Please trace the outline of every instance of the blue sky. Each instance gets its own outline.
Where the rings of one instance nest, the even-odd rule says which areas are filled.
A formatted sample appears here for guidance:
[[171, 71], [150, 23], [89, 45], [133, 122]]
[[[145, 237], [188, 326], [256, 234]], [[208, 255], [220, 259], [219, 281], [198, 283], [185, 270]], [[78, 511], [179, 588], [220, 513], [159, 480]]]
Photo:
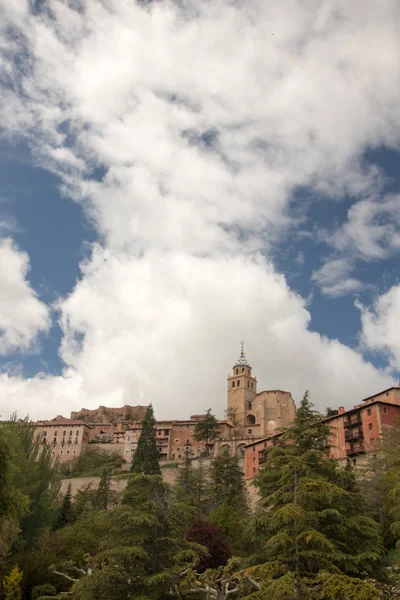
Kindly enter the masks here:
[[183, 417], [211, 406], [220, 417], [225, 407], [225, 380], [243, 339], [261, 389], [288, 389], [297, 401], [308, 387], [318, 408], [351, 404], [400, 380], [400, 344], [396, 331], [400, 316], [399, 254], [400, 250], [400, 144], [398, 2], [389, 0], [380, 10], [372, 0], [303, 3], [293, 0], [284, 6], [249, 0], [246, 6], [189, 1], [184, 7], [168, 0], [144, 8], [142, 4], [110, 2], [108, 8], [90, 0], [78, 11], [74, 3], [44, 3], [33, 12], [28, 3], [7, 1], [3, 7], [2, 54], [0, 65], [2, 88], [0, 154], [0, 274], [4, 285], [0, 305], [0, 415], [16, 411], [43, 418], [85, 407], [153, 402], [159, 417]]

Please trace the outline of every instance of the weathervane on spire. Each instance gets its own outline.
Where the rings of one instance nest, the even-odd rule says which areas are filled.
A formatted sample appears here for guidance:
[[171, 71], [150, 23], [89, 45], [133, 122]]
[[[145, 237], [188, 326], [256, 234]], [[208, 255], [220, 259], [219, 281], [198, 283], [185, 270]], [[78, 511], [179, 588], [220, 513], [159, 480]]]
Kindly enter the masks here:
[[250, 368], [250, 365], [247, 360], [244, 353], [244, 343], [245, 342], [241, 341], [241, 349], [240, 356], [235, 365], [234, 366], [234, 367], [239, 366], [249, 366]]

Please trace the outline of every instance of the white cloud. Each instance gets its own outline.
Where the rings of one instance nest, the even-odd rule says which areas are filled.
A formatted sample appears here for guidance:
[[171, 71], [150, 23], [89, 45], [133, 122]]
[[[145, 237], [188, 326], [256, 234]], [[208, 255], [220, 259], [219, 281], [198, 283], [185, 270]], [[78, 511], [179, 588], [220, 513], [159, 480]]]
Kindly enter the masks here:
[[[3, 398], [21, 413], [27, 410], [26, 397], [32, 399], [29, 410], [32, 416], [51, 416], [56, 411], [66, 413], [81, 406], [114, 405], [153, 402], [158, 418], [186, 417], [211, 406], [221, 418], [226, 407], [226, 377], [238, 355], [241, 337], [245, 340], [247, 353], [259, 382], [259, 389], [290, 389], [297, 401], [309, 387], [317, 406], [322, 409], [327, 405], [352, 404], [370, 393], [392, 384], [393, 380], [362, 360], [359, 354], [335, 340], [329, 340], [307, 330], [310, 316], [302, 299], [290, 291], [283, 277], [275, 272], [270, 263], [261, 257], [197, 257], [175, 252], [170, 253], [150, 252], [145, 259], [110, 252], [97, 246], [92, 259], [84, 268], [83, 275], [72, 294], [60, 303], [61, 323], [64, 335], [61, 354], [68, 366], [62, 378], [45, 377], [28, 380], [3, 376], [0, 380]], [[4, 412], [0, 395], [0, 409]]]
[[332, 297], [339, 296], [360, 291], [368, 286], [357, 279], [349, 276], [355, 271], [357, 262], [366, 261], [374, 261], [386, 259], [400, 251], [400, 194], [387, 196], [364, 199], [354, 203], [348, 211], [346, 222], [331, 235], [325, 236], [324, 240], [334, 248], [334, 253], [326, 259], [322, 267], [313, 272], [313, 279], [320, 285], [322, 293]]
[[[72, 294], [59, 302], [63, 337], [61, 354], [67, 366], [63, 376], [28, 379], [3, 375], [0, 402], [11, 402], [21, 412], [34, 405], [35, 417], [87, 406], [153, 401], [158, 416], [185, 416], [213, 405], [221, 415], [225, 402], [225, 376], [238, 351], [238, 343], [243, 336], [262, 387], [285, 387], [298, 397], [310, 386], [318, 406], [352, 403], [393, 380], [364, 362], [359, 354], [336, 341], [323, 338], [308, 329], [310, 317], [303, 300], [289, 290], [283, 277], [274, 271], [268, 259], [261, 259], [297, 222], [289, 207], [295, 186], [308, 186], [335, 199], [350, 193], [362, 198], [380, 188], [380, 173], [361, 164], [364, 150], [382, 144], [397, 146], [400, 138], [399, 81], [392, 74], [400, 71], [399, 1], [389, 0], [382, 6], [373, 0], [269, 3], [253, 0], [242, 3], [213, 2], [153, 3], [144, 9], [139, 3], [111, 0], [105, 4], [89, 0], [80, 14], [58, 0], [51, 0], [49, 13], [34, 16], [6, 7], [8, 20], [21, 29], [29, 60], [23, 73], [10, 59], [16, 40], [5, 36], [2, 68], [16, 93], [7, 92], [0, 117], [11, 136], [22, 130], [35, 150], [35, 161], [60, 173], [66, 193], [82, 204], [97, 228], [103, 247], [95, 247]], [[91, 180], [88, 174], [97, 165], [107, 173], [101, 182]]]
[[360, 291], [366, 287], [363, 283], [351, 276], [353, 268], [348, 259], [340, 258], [335, 259], [331, 258], [319, 269], [312, 272], [312, 279], [320, 286], [322, 293], [333, 298]]
[[396, 285], [384, 294], [377, 298], [372, 308], [368, 308], [357, 302], [357, 306], [360, 310], [362, 323], [362, 343], [372, 351], [384, 353], [388, 357], [391, 368], [395, 371], [400, 372], [400, 342], [398, 333], [400, 320], [400, 285]]
[[0, 306], [0, 355], [19, 350], [25, 350], [35, 341], [37, 334], [41, 331], [48, 331], [50, 324], [49, 311], [46, 305], [38, 299], [36, 294], [27, 280], [27, 275], [29, 268], [28, 255], [15, 246], [10, 238], [0, 239], [0, 279], [1, 283]]

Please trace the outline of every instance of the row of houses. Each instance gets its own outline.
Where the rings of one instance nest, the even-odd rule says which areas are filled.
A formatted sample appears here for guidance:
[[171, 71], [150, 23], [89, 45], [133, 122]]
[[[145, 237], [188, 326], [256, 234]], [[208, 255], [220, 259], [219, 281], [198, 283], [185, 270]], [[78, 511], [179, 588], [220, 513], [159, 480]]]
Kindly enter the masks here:
[[[344, 407], [339, 407], [336, 413], [321, 420], [330, 426], [329, 450], [332, 458], [342, 461], [349, 460], [354, 464], [364, 461], [366, 455], [374, 450], [383, 433], [385, 427], [390, 427], [395, 423], [400, 421], [400, 387], [392, 387], [364, 399], [347, 412]], [[279, 431], [275, 434], [262, 437], [249, 443], [245, 450], [245, 473], [246, 479], [250, 479], [262, 470], [266, 459], [266, 452], [268, 448], [279, 443]]]

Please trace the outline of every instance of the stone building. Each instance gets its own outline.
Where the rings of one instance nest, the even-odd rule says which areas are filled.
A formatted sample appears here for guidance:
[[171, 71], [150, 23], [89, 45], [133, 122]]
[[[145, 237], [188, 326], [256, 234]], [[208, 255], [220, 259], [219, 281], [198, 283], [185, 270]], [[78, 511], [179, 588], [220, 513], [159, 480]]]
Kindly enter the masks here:
[[[187, 457], [193, 458], [217, 456], [222, 450], [243, 458], [246, 445], [253, 440], [278, 431], [282, 428], [289, 426], [295, 416], [295, 405], [290, 393], [279, 390], [272, 390], [257, 392], [257, 379], [252, 376], [252, 369], [245, 356], [242, 343], [241, 353], [233, 368], [232, 375], [228, 376], [227, 411], [227, 418], [218, 422], [219, 426], [217, 439], [208, 441], [207, 448], [205, 441], [197, 441], [194, 436], [196, 425], [205, 415], [192, 415], [188, 420], [170, 420], [156, 421], [156, 443], [162, 461], [182, 461]], [[100, 448], [111, 453], [117, 452], [127, 463], [131, 462], [137, 447], [147, 406], [134, 406], [126, 405], [120, 408], [110, 408], [102, 406], [96, 409], [83, 409], [71, 412], [71, 418], [58, 417], [52, 421], [37, 423], [37, 432], [43, 441], [52, 442], [52, 450], [53, 456], [65, 462], [79, 456], [87, 447]], [[64, 440], [64, 430], [67, 426], [71, 429], [76, 422], [83, 431], [76, 437], [72, 436], [73, 444], [70, 444], [69, 432]], [[57, 442], [63, 440], [63, 445]]]
[[35, 422], [36, 436], [42, 444], [47, 444], [51, 446], [51, 453], [54, 460], [57, 459], [62, 463], [69, 462], [80, 455], [85, 450], [90, 439], [91, 429], [84, 421], [80, 420], [68, 419], [60, 415], [51, 420]]
[[242, 438], [254, 437], [261, 437], [278, 431], [290, 425], [295, 415], [295, 404], [290, 392], [279, 390], [268, 390], [257, 393], [257, 378], [252, 376], [252, 368], [244, 355], [243, 344], [239, 358], [233, 367], [233, 373], [228, 378], [228, 420], [236, 422], [241, 429]]
[[[343, 406], [338, 408], [337, 414], [324, 418], [323, 422], [330, 425], [330, 437], [329, 442], [331, 457], [344, 462], [349, 460], [354, 464], [362, 463], [367, 453], [373, 451], [381, 437], [385, 427], [389, 427], [400, 420], [400, 383], [398, 388], [393, 387], [366, 398], [347, 412]], [[264, 466], [266, 449], [279, 442], [279, 434], [264, 437], [249, 443], [246, 447], [245, 456], [245, 473], [247, 480], [255, 476]]]

